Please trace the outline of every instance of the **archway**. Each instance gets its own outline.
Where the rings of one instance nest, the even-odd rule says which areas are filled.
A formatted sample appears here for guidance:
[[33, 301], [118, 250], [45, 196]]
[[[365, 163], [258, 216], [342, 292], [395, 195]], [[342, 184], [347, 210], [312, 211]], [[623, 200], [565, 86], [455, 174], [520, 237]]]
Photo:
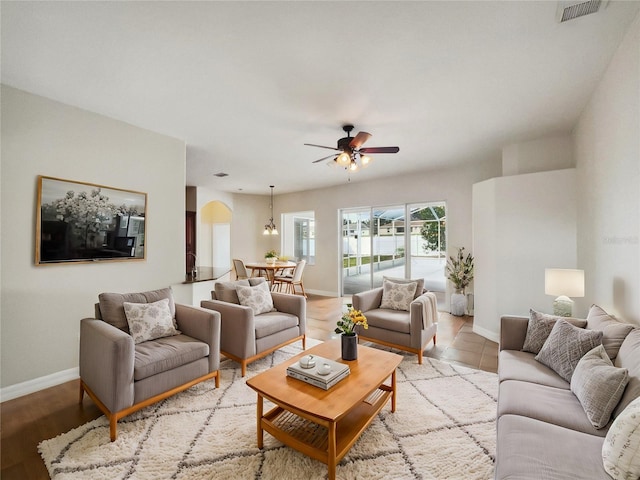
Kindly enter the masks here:
[[197, 235], [200, 243], [198, 250], [200, 258], [200, 265], [208, 265], [216, 267], [230, 267], [230, 242], [232, 211], [227, 205], [220, 201], [210, 201], [201, 208], [199, 213], [200, 221], [200, 233]]

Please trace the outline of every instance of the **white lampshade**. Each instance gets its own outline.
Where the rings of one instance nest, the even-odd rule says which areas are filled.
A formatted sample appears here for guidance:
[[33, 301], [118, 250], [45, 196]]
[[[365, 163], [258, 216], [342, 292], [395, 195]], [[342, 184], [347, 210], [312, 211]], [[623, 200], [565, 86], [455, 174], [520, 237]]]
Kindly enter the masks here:
[[573, 297], [584, 297], [584, 271], [575, 269], [545, 269], [545, 294], [550, 295]]

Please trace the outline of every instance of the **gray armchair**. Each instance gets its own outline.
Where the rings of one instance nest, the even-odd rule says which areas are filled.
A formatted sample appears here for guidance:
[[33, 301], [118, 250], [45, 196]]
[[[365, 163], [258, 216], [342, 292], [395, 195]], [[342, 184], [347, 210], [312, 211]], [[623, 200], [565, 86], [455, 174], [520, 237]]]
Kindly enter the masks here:
[[[80, 403], [86, 392], [109, 420], [111, 441], [116, 440], [116, 427], [118, 419], [208, 379], [215, 378], [215, 385], [219, 388], [220, 334], [220, 316], [217, 312], [174, 303], [170, 288], [148, 292], [127, 294], [107, 293], [100, 294], [99, 301], [95, 306], [95, 318], [82, 318], [80, 328]], [[169, 298], [169, 306], [180, 334], [141, 342], [136, 344], [128, 329], [123, 303], [150, 303]]]
[[215, 284], [215, 289], [212, 293], [212, 300], [201, 301], [201, 307], [219, 312], [221, 319], [221, 327], [220, 350], [223, 355], [241, 364], [241, 375], [245, 377], [248, 364], [288, 344], [302, 339], [302, 349], [306, 349], [306, 299], [302, 296], [274, 292], [270, 292], [275, 311], [255, 315], [251, 307], [241, 305], [236, 292], [236, 285], [249, 286], [264, 282], [264, 278], [252, 278], [233, 282], [220, 282]]
[[354, 294], [351, 299], [354, 308], [363, 312], [367, 319], [368, 329], [359, 329], [358, 334], [360, 340], [373, 342], [417, 354], [419, 364], [423, 364], [423, 352], [427, 345], [432, 339], [435, 346], [436, 339], [438, 316], [436, 298], [434, 294], [430, 292], [421, 294], [410, 303], [409, 311], [380, 308], [384, 288], [380, 287], [365, 292]]

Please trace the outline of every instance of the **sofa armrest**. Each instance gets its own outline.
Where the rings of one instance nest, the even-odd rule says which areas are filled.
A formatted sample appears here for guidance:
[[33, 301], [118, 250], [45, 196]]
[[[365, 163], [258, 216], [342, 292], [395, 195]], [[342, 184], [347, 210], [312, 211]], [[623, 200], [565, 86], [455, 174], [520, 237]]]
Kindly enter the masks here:
[[209, 372], [213, 372], [219, 369], [220, 359], [220, 342], [221, 316], [219, 312], [201, 308], [179, 304], [176, 304], [176, 322], [180, 331], [186, 335], [203, 342], [209, 345]]
[[249, 307], [218, 300], [202, 300], [201, 307], [207, 309], [216, 311], [220, 313], [221, 328], [220, 339], [220, 350], [241, 358], [248, 358], [256, 354], [255, 327], [254, 315], [252, 309]]
[[135, 345], [132, 337], [121, 330], [101, 320], [89, 318], [81, 319], [80, 330], [80, 342], [79, 367], [81, 379], [106, 407], [111, 412], [117, 412], [134, 404], [134, 377]]
[[529, 318], [524, 316], [517, 316], [503, 315], [500, 320], [500, 335], [499, 350], [521, 350], [524, 345], [527, 331]]
[[383, 287], [379, 287], [364, 292], [358, 293], [352, 295], [352, 303], [354, 308], [363, 312], [379, 308], [382, 300]]
[[299, 295], [294, 295], [275, 292], [271, 293], [274, 305], [277, 311], [294, 315], [298, 317], [300, 331], [301, 335], [306, 333], [306, 297]]

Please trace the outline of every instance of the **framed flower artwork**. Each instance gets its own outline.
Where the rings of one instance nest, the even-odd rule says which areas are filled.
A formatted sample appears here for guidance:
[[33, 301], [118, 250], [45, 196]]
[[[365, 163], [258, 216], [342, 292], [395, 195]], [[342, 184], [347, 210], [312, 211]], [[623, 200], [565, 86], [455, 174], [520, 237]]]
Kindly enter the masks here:
[[105, 261], [121, 261], [144, 260], [146, 256], [146, 216], [147, 194], [113, 187], [43, 176], [38, 177], [36, 224], [35, 265]]

